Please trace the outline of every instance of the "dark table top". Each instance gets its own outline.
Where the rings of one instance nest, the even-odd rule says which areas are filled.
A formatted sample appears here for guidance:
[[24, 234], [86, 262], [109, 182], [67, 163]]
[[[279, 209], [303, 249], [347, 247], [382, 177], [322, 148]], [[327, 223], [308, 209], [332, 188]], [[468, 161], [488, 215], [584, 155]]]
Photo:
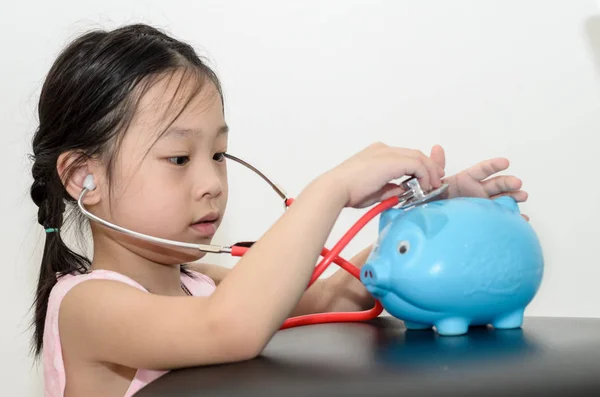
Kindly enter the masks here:
[[327, 324], [294, 328], [278, 332], [260, 357], [253, 360], [231, 364], [201, 367], [172, 371], [140, 391], [135, 397], [173, 396], [178, 397], [248, 396], [252, 394], [263, 396], [447, 396], [513, 396], [528, 395], [553, 396], [600, 395], [600, 319], [526, 317], [522, 328], [514, 330], [495, 330], [490, 327], [471, 328], [467, 336], [438, 336], [434, 330], [420, 331], [406, 331], [402, 322], [391, 317], [380, 317], [367, 323]]

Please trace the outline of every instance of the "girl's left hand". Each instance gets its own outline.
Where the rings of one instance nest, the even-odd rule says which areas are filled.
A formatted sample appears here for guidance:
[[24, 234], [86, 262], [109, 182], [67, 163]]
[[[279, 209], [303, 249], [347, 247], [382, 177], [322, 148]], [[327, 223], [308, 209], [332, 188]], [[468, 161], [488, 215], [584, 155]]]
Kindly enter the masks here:
[[[500, 196], [507, 195], [512, 197], [518, 202], [525, 202], [528, 197], [528, 193], [522, 190], [522, 181], [518, 178], [514, 176], [497, 176], [490, 178], [489, 177], [499, 172], [506, 170], [509, 166], [509, 161], [504, 158], [493, 158], [478, 163], [458, 173], [443, 180], [443, 182], [449, 184], [447, 194], [448, 198], [459, 197], [477, 197], [493, 199]], [[444, 169], [445, 167], [445, 153], [441, 146], [437, 145], [432, 148], [431, 157], [434, 161]], [[530, 220], [527, 215], [521, 214], [525, 219]]]

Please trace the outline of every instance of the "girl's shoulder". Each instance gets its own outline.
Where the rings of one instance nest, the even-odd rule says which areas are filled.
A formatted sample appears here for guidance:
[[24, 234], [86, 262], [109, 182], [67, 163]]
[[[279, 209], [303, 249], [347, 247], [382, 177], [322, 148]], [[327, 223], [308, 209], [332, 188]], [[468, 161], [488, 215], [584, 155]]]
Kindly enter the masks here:
[[[66, 379], [61, 344], [61, 340], [58, 327], [58, 320], [61, 303], [69, 291], [81, 282], [94, 279], [119, 281], [146, 292], [148, 292], [144, 287], [134, 280], [124, 275], [114, 271], [100, 269], [81, 274], [69, 274], [59, 277], [51, 292], [46, 313], [44, 332], [44, 346], [43, 355], [45, 396], [52, 397], [62, 397], [65, 389]], [[181, 273], [181, 281], [194, 296], [209, 296], [216, 287], [212, 279], [198, 271], [189, 270]], [[168, 371], [154, 371], [139, 369], [132, 382], [126, 396], [130, 396], [147, 384], [166, 373]]]
[[58, 320], [61, 305], [65, 297], [70, 290], [80, 283], [89, 280], [98, 279], [119, 281], [125, 283], [141, 290], [145, 290], [141, 285], [128, 277], [116, 272], [105, 270], [95, 270], [90, 272], [82, 274], [68, 274], [57, 276], [57, 281], [51, 291], [46, 312], [43, 340], [44, 395], [48, 397], [62, 397], [66, 386], [66, 378], [62, 352], [62, 347], [61, 338], [59, 332], [59, 324]]

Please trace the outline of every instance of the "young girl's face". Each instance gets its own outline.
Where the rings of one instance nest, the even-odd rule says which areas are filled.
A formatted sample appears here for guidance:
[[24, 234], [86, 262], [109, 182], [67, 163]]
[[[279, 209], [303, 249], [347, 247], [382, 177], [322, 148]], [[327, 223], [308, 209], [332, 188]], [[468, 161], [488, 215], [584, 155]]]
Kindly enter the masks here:
[[[195, 79], [182, 79], [180, 73], [165, 77], [153, 85], [141, 98], [132, 121], [127, 130], [118, 149], [109, 191], [108, 183], [102, 183], [102, 198], [96, 210], [118, 225], [149, 235], [181, 241], [208, 244], [221, 223], [227, 200], [228, 191], [226, 166], [223, 154], [227, 149], [227, 128], [224, 118], [221, 98], [215, 86], [206, 79], [200, 92], [192, 98], [190, 94], [195, 88]], [[203, 254], [198, 252], [191, 256], [182, 256], [168, 249], [164, 250], [118, 234], [111, 234], [112, 239], [153, 261], [173, 264], [200, 258]]]

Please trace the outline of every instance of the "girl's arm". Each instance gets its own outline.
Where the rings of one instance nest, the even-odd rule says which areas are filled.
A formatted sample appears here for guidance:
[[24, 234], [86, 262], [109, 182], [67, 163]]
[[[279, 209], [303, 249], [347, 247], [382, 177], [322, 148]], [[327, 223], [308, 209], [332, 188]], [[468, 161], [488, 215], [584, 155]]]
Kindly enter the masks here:
[[65, 297], [61, 306], [59, 329], [66, 356], [71, 352], [92, 362], [110, 362], [134, 368], [164, 369], [245, 360], [257, 356], [301, 299], [323, 245], [347, 200], [342, 189], [336, 188], [335, 180], [328, 177], [321, 177], [314, 181], [299, 195], [294, 204], [239, 261], [210, 297], [172, 297], [150, 294], [116, 281], [102, 280], [89, 280], [74, 287]]
[[[319, 279], [313, 283], [313, 285], [303, 293], [300, 300], [290, 315], [291, 316], [297, 316], [316, 313], [320, 313], [326, 311], [326, 303], [323, 298], [324, 294], [324, 288], [328, 287], [324, 279]], [[200, 263], [188, 264], [188, 268], [199, 272], [211, 278], [218, 287], [228, 274], [230, 273], [231, 269], [219, 265]]]
[[[340, 269], [328, 278], [322, 278], [316, 281], [302, 296], [298, 304], [290, 316], [297, 316], [309, 314], [328, 312], [340, 312], [366, 310], [374, 306], [374, 300], [372, 296], [366, 289], [362, 283], [344, 270]], [[218, 286], [231, 270], [218, 265], [201, 263], [194, 263], [187, 266], [191, 269], [195, 270], [211, 278]], [[349, 259], [349, 262], [360, 268], [364, 265], [373, 246], [368, 246], [353, 257]]]

